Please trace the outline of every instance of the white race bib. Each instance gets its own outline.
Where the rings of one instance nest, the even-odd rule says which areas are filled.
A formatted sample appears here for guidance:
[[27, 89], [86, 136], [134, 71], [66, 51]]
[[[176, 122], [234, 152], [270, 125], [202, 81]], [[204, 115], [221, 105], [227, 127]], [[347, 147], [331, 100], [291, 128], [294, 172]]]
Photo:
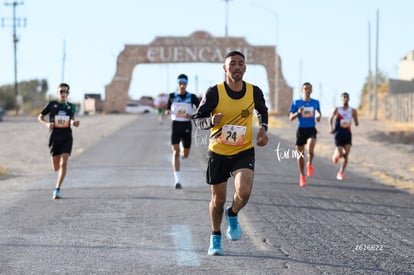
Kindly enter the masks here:
[[340, 126], [343, 128], [349, 128], [351, 125], [351, 121], [347, 119], [341, 119], [340, 122]]
[[246, 130], [246, 126], [232, 125], [224, 125], [222, 128], [221, 139], [221, 143], [235, 146], [244, 144]]
[[68, 128], [70, 125], [70, 117], [66, 115], [55, 115], [55, 118], [54, 127], [59, 128]]
[[303, 118], [314, 117], [314, 107], [304, 107], [304, 108], [302, 112], [302, 116]]
[[175, 111], [175, 113], [176, 117], [187, 118], [187, 114], [189, 114], [188, 107], [189, 109], [189, 104], [185, 103], [174, 103]]

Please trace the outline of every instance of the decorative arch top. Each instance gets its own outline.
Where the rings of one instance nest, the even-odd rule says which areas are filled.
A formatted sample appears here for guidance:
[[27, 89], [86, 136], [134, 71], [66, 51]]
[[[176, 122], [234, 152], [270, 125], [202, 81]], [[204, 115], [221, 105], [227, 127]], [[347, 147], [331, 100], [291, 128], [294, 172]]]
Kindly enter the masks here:
[[270, 110], [277, 112], [287, 111], [292, 99], [292, 89], [286, 83], [280, 71], [280, 63], [274, 46], [252, 46], [243, 37], [215, 37], [204, 31], [197, 31], [186, 37], [156, 37], [149, 45], [135, 45], [127, 44], [122, 52], [118, 55], [116, 72], [111, 83], [107, 85], [105, 91], [106, 93], [104, 107], [105, 112], [124, 112], [126, 106], [128, 102], [128, 93], [134, 67], [139, 64], [145, 64], [152, 63], [156, 64], [169, 63], [220, 63], [224, 62], [224, 57], [229, 51], [238, 50], [245, 55], [247, 64], [256, 64], [263, 65], [266, 70], [269, 83], [269, 88]]

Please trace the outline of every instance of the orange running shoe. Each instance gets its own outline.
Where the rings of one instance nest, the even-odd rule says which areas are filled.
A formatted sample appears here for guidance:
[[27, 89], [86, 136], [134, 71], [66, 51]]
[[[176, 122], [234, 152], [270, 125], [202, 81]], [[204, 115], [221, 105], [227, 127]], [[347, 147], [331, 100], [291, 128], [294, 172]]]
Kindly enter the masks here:
[[300, 187], [305, 187], [307, 183], [306, 181], [306, 177], [305, 175], [301, 175], [300, 178], [300, 179], [299, 183]]
[[308, 164], [307, 165], [307, 174], [310, 178], [311, 177], [314, 175], [314, 170], [312, 165]]
[[336, 176], [337, 180], [343, 180], [345, 177], [343, 172], [339, 171], [337, 174], [337, 178]]
[[335, 153], [332, 157], [332, 161], [334, 164], [338, 163], [339, 159], [339, 156], [336, 154]]

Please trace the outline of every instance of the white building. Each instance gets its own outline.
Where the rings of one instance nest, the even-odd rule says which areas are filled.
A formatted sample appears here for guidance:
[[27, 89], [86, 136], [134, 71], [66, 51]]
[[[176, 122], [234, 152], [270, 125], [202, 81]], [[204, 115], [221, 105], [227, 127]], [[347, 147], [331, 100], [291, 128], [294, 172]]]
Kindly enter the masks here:
[[414, 80], [414, 51], [410, 51], [405, 57], [401, 59], [399, 66], [399, 79], [402, 80], [410, 81]]

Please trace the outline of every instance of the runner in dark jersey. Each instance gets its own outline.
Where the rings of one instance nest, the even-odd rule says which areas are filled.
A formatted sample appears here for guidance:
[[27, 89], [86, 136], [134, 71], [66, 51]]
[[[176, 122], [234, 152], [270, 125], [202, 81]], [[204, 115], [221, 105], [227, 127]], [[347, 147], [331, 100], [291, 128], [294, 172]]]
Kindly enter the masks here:
[[[352, 120], [354, 120], [355, 126], [359, 126], [357, 111], [349, 106], [349, 93], [342, 93], [341, 98], [342, 102], [342, 106], [334, 108], [331, 113], [328, 120], [329, 124], [330, 133], [334, 134], [335, 145], [336, 147], [332, 159], [333, 163], [338, 163], [339, 159], [343, 158], [340, 168], [337, 174], [337, 180], [342, 180], [345, 178], [344, 173], [348, 160], [352, 144], [352, 137], [351, 128]], [[335, 119], [335, 127], [332, 126]]]
[[194, 94], [187, 92], [188, 77], [184, 74], [180, 74], [177, 79], [178, 89], [174, 92], [169, 94], [166, 110], [167, 115], [171, 114], [172, 124], [171, 142], [173, 154], [172, 159], [172, 163], [175, 180], [175, 189], [182, 189], [180, 170], [180, 141], [183, 148], [181, 154], [183, 158], [187, 158], [190, 152], [192, 135], [192, 129], [191, 118], [193, 111], [193, 107], [198, 107], [199, 103], [198, 97]]
[[[58, 87], [58, 100], [50, 101], [42, 110], [38, 117], [39, 122], [40, 122], [50, 129], [49, 147], [50, 149], [52, 167], [54, 171], [58, 171], [58, 176], [55, 189], [53, 193], [53, 199], [60, 199], [60, 189], [66, 174], [68, 159], [72, 150], [73, 139], [71, 125], [78, 127], [80, 122], [75, 119], [74, 115], [76, 111], [74, 104], [68, 102], [67, 98], [69, 94], [69, 85], [65, 83], [61, 83]], [[48, 114], [48, 121], [44, 119]]]

